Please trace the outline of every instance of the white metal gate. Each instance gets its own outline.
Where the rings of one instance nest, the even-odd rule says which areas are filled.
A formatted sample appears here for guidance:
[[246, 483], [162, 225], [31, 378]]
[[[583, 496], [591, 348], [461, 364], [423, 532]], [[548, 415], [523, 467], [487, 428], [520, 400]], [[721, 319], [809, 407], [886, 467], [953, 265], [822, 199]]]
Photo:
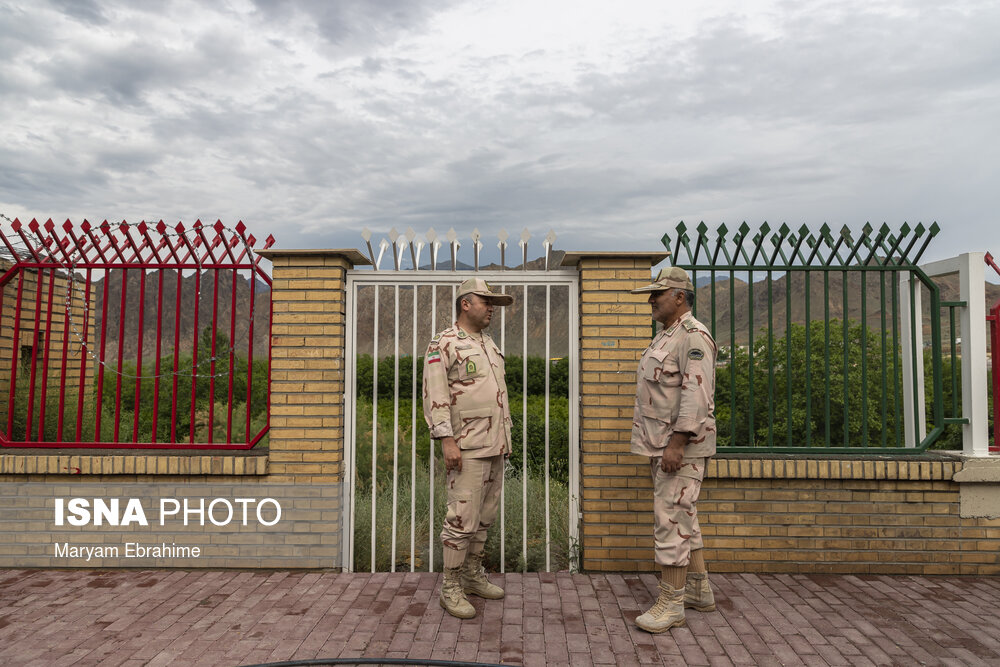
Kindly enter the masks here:
[[[574, 271], [509, 270], [499, 271], [400, 271], [398, 257], [395, 271], [349, 271], [347, 278], [347, 321], [345, 405], [346, 459], [344, 561], [347, 570], [440, 570], [440, 524], [443, 519], [443, 462], [425, 430], [421, 399], [422, 357], [432, 336], [455, 322], [454, 296], [460, 282], [473, 275], [486, 279], [493, 289], [514, 295], [515, 305], [500, 309], [488, 330], [506, 356], [512, 417], [515, 423], [512, 435], [520, 470], [508, 463], [498, 525], [491, 532], [487, 549], [499, 542], [499, 569], [504, 572], [506, 564], [548, 571], [577, 566], [579, 527], [578, 273]], [[566, 463], [549, 458], [553, 434], [566, 443]], [[539, 502], [529, 497], [529, 490], [540, 493], [538, 476], [544, 477], [544, 527], [537, 518]], [[543, 474], [528, 461], [542, 461]], [[515, 389], [520, 378], [520, 398]]]

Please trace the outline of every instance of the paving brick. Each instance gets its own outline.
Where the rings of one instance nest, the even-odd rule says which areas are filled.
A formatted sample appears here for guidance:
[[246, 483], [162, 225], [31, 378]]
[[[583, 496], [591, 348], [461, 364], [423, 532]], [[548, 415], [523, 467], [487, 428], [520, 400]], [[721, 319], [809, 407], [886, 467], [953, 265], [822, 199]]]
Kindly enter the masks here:
[[417, 658], [553, 665], [726, 664], [996, 664], [1000, 659], [996, 618], [1000, 617], [1000, 584], [993, 578], [796, 575], [712, 574], [719, 611], [703, 614], [688, 610], [688, 626], [654, 637], [634, 627], [634, 617], [652, 602], [653, 575], [510, 574], [496, 579], [512, 593], [502, 603], [475, 599], [478, 617], [464, 622], [446, 615], [434, 602], [440, 574], [349, 574], [310, 572], [236, 572], [0, 570], [0, 664], [39, 665], [239, 664], [341, 657]]

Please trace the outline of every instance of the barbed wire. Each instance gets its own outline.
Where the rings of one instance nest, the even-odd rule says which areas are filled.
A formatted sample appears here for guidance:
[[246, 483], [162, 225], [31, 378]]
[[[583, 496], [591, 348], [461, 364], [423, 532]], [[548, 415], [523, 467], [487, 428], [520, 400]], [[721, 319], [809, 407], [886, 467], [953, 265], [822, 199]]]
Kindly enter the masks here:
[[[81, 267], [82, 262], [72, 261], [68, 263], [59, 259], [50, 251], [46, 251], [46, 256], [51, 262], [59, 264], [68, 274], [64, 308], [71, 333], [91, 360], [109, 373], [131, 380], [152, 380], [175, 377], [197, 379], [208, 379], [230, 376], [234, 370], [228, 362], [231, 355], [235, 361], [238, 345], [246, 342], [249, 348], [250, 337], [255, 317], [254, 309], [250, 309], [246, 330], [237, 332], [246, 340], [234, 336], [227, 349], [220, 350], [195, 364], [167, 372], [134, 374], [118, 370], [92, 350], [73, 315], [72, 306], [75, 291], [83, 296], [76, 297], [82, 302], [85, 313], [89, 308], [91, 300], [84, 281], [78, 278], [77, 273], [90, 267]], [[220, 223], [211, 227], [219, 238], [223, 231], [227, 231], [242, 244], [246, 252], [251, 281], [256, 281], [255, 254], [247, 240], [235, 230]], [[194, 250], [200, 241], [197, 237], [193, 243], [185, 239], [184, 244], [192, 250], [191, 256], [196, 266], [195, 273], [199, 274], [205, 271], [203, 259]], [[200, 234], [204, 227], [193, 227], [179, 232], [157, 231], [164, 238], [183, 238], [192, 233]], [[226, 370], [214, 373], [193, 372], [206, 366], [210, 368], [213, 363], [222, 363], [226, 365]], [[135, 248], [127, 229], [143, 223], [134, 224], [123, 221], [117, 225], [129, 242]], [[195, 295], [195, 310], [199, 311], [202, 292], [200, 280]], [[145, 313], [139, 313], [138, 329], [142, 329]], [[14, 246], [19, 250], [23, 250], [27, 255], [32, 250], [26, 246]], [[106, 268], [104, 280], [109, 280], [113, 270]], [[1, 212], [0, 217], [12, 224], [14, 221]], [[179, 289], [174, 298], [180, 300], [182, 295]], [[239, 269], [220, 269], [214, 271], [235, 270], [238, 276]], [[123, 277], [121, 289], [125, 290], [126, 284]], [[20, 257], [11, 257], [12, 261], [18, 262]], [[178, 266], [178, 274], [182, 276], [182, 268]], [[248, 358], [247, 364], [252, 366], [253, 360]], [[174, 355], [179, 354], [179, 349], [174, 349]], [[218, 311], [217, 304], [213, 311]]]

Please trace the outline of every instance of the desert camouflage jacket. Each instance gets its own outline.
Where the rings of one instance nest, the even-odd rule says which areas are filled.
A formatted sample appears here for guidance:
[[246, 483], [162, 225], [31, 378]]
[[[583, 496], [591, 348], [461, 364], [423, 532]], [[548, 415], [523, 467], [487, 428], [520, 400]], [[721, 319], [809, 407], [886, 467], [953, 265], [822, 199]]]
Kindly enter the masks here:
[[432, 438], [454, 437], [465, 458], [477, 458], [510, 453], [510, 428], [511, 424], [505, 376], [504, 357], [489, 335], [484, 333], [472, 334], [461, 329], [457, 323], [433, 338], [425, 353], [423, 379], [423, 410]]
[[714, 411], [715, 365], [717, 347], [708, 329], [688, 311], [673, 325], [657, 334], [641, 357], [638, 370], [636, 398], [631, 439], [631, 451], [637, 455], [660, 456], [673, 431], [692, 433], [684, 454], [688, 457], [714, 456], [716, 449], [716, 427]]

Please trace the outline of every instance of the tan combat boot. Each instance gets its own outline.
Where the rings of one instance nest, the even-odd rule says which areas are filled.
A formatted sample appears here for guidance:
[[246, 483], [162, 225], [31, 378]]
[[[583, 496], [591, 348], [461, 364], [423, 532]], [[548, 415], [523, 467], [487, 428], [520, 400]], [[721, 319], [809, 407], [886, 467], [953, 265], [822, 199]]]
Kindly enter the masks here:
[[638, 627], [651, 633], [662, 633], [674, 627], [681, 627], [686, 625], [684, 610], [684, 589], [675, 589], [662, 581], [659, 584], [660, 595], [651, 609], [636, 618], [635, 622]]
[[441, 606], [451, 615], [461, 619], [469, 619], [475, 617], [476, 611], [467, 599], [462, 589], [460, 568], [444, 568], [444, 578], [439, 599]]
[[708, 580], [707, 572], [697, 573], [692, 573], [688, 572], [684, 592], [684, 608], [692, 608], [700, 612], [706, 612], [715, 611], [716, 608], [713, 591]]
[[467, 554], [461, 570], [461, 583], [464, 593], [476, 595], [482, 598], [496, 600], [504, 597], [504, 590], [498, 586], [493, 584], [487, 579], [482, 565], [483, 553], [478, 554]]

